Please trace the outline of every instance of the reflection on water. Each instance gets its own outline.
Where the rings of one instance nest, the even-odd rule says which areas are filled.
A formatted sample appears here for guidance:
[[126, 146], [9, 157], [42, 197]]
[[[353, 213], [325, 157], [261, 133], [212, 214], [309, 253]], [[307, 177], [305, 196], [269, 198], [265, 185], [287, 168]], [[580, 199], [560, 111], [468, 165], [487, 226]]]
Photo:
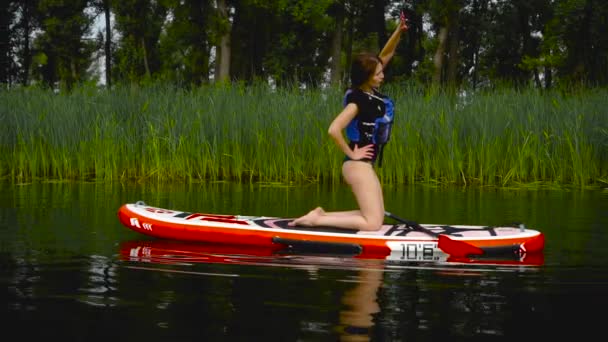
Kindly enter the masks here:
[[369, 341], [371, 338], [371, 332], [374, 325], [374, 317], [380, 310], [377, 300], [378, 290], [381, 286], [383, 274], [381, 268], [382, 266], [379, 261], [378, 269], [364, 269], [360, 270], [354, 288], [346, 292], [342, 298], [342, 303], [347, 307], [340, 311], [341, 336], [340, 340], [347, 341]]
[[397, 260], [369, 260], [333, 255], [294, 255], [232, 246], [213, 250], [146, 239], [120, 225], [115, 214], [121, 204], [141, 200], [162, 207], [219, 213], [294, 216], [310, 207], [312, 203], [338, 210], [354, 206], [349, 189], [303, 188], [271, 188], [225, 185], [156, 185], [127, 186], [119, 184], [36, 184], [17, 186], [0, 184], [0, 278], [7, 289], [0, 298], [4, 300], [5, 332], [25, 340], [46, 339], [101, 341], [115, 340], [178, 341], [195, 340], [215, 341], [259, 339], [271, 341], [298, 341], [373, 340], [377, 341], [498, 339], [507, 340], [576, 336], [582, 338], [601, 332], [603, 317], [590, 310], [608, 305], [608, 233], [608, 193], [600, 191], [543, 191], [464, 189], [395, 188], [386, 190], [387, 208], [401, 216], [424, 223], [501, 224], [505, 222], [525, 222], [528, 227], [545, 232], [546, 248], [541, 261], [518, 263], [511, 260], [446, 260], [442, 262], [401, 262]]
[[103, 307], [109, 307], [118, 306], [120, 299], [115, 296], [118, 284], [116, 279], [117, 271], [117, 266], [113, 259], [102, 256], [92, 255], [88, 261], [88, 267], [83, 268], [87, 275], [84, 285], [77, 289], [78, 296], [78, 300], [88, 305]]
[[[437, 291], [455, 294], [443, 299], [440, 304], [448, 306], [452, 312], [458, 313], [457, 318], [450, 318], [451, 331], [459, 335], [470, 335], [472, 330], [482, 329], [487, 335], [503, 335], [500, 318], [505, 316], [504, 308], [511, 299], [498, 284], [508, 278], [503, 273], [509, 273], [517, 279], [526, 279], [517, 275], [540, 271], [537, 265], [511, 265], [504, 263], [484, 263], [476, 264], [456, 262], [400, 262], [380, 260], [368, 260], [346, 257], [323, 255], [285, 255], [271, 248], [264, 248], [228, 245], [217, 245], [157, 240], [133, 240], [121, 244], [120, 251], [121, 259], [128, 263], [122, 267], [135, 270], [195, 276], [216, 277], [260, 277], [261, 272], [246, 268], [255, 273], [249, 274], [242, 269], [237, 273], [226, 273], [217, 269], [212, 272], [194, 267], [198, 264], [267, 267], [278, 269], [271, 274], [280, 274], [281, 269], [301, 270], [307, 272], [301, 275], [309, 281], [323, 279], [325, 272], [350, 270], [349, 274], [336, 278], [342, 283], [348, 285], [335, 305], [339, 308], [338, 317], [334, 323], [325, 326], [326, 333], [335, 333], [343, 341], [364, 341], [373, 339], [377, 329], [373, 328], [378, 321], [391, 325], [392, 321], [384, 322], [378, 299], [381, 295], [385, 306], [400, 302], [403, 306], [394, 311], [402, 311], [403, 307], [418, 307], [415, 319], [399, 325], [415, 324], [414, 330], [429, 330], [435, 323], [433, 306], [424, 308], [436, 300]], [[400, 279], [410, 273], [414, 274], [413, 282], [390, 283], [396, 276]], [[319, 329], [321, 322], [309, 321], [305, 324], [307, 330]], [[304, 301], [311, 298], [303, 298], [291, 303], [290, 306], [310, 305]], [[469, 318], [493, 314], [494, 319]], [[513, 283], [504, 287], [522, 288], [520, 283]], [[413, 283], [417, 291], [408, 291]], [[445, 282], [453, 281], [452, 286]], [[533, 292], [539, 289], [529, 288]]]

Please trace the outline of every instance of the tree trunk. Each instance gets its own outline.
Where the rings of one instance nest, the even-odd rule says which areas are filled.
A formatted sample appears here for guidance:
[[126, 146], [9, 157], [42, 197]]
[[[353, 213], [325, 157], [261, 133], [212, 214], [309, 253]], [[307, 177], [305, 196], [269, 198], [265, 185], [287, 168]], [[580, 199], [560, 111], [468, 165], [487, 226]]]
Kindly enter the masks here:
[[479, 61], [481, 49], [481, 36], [480, 32], [483, 24], [483, 18], [486, 14], [488, 0], [474, 0], [472, 4], [472, 12], [473, 16], [477, 19], [474, 29], [476, 33], [473, 37], [474, 37], [469, 44], [471, 45], [472, 49], [472, 59], [471, 63], [473, 70], [470, 76], [473, 89], [476, 89], [478, 81], [478, 71], [480, 66]]
[[32, 59], [32, 56], [30, 44], [30, 36], [32, 29], [32, 14], [30, 10], [30, 5], [28, 1], [26, 1], [23, 6], [23, 16], [22, 20], [23, 34], [23, 62], [22, 69], [21, 82], [23, 86], [27, 86], [29, 83], [29, 78]]
[[69, 63], [70, 75], [69, 77], [65, 77], [65, 81], [66, 87], [68, 91], [71, 91], [78, 80], [79, 76], [78, 75], [76, 64], [74, 60], [74, 57], [71, 57]]
[[449, 51], [447, 65], [446, 79], [446, 83], [450, 86], [456, 86], [458, 83], [458, 66], [460, 62], [459, 45], [459, 23], [458, 12], [452, 13], [452, 15], [448, 22], [449, 22]]
[[374, 21], [376, 24], [376, 30], [378, 41], [377, 40], [378, 47], [378, 51], [381, 51], [385, 44], [387, 40], [385, 16], [386, 0], [374, 0], [373, 11]]
[[441, 84], [443, 80], [442, 75], [445, 62], [445, 54], [449, 30], [446, 26], [442, 26], [439, 30], [438, 35], [438, 46], [433, 59], [435, 69], [433, 76], [433, 83], [437, 85]]
[[111, 77], [111, 43], [112, 39], [111, 35], [110, 8], [110, 0], [103, 0], [103, 6], [105, 17], [105, 26], [106, 36], [104, 48], [105, 54], [105, 69], [106, 87], [110, 90], [112, 82]]
[[335, 85], [339, 84], [342, 80], [341, 56], [342, 48], [343, 33], [344, 19], [344, 6], [342, 2], [338, 1], [335, 6], [335, 26], [332, 37], [331, 50], [330, 79], [330, 84]]
[[[352, 61], [353, 47], [354, 23], [355, 13], [352, 12], [356, 10], [351, 6], [351, 11], [346, 13], [348, 16], [348, 26], [346, 34], [345, 52], [346, 58], [346, 62], [345, 64], [349, 73]], [[350, 85], [350, 76], [348, 76], [346, 82]]]
[[545, 89], [550, 89], [552, 86], [552, 70], [550, 66], [545, 66], [544, 78], [545, 84]]
[[473, 91], [477, 88], [478, 77], [479, 57], [479, 47], [477, 44], [473, 53], [473, 59], [472, 63], [473, 67], [473, 72], [471, 76], [471, 80]]
[[145, 75], [150, 78], [151, 74], [150, 72], [148, 60], [146, 47], [145, 42], [145, 40], [142, 36], [141, 41], [141, 42], [143, 57], [143, 61], [145, 69]]
[[[521, 28], [521, 41], [522, 43], [520, 56], [522, 60], [526, 56], [532, 57], [536, 57], [537, 55], [531, 41], [530, 13], [529, 5], [527, 2], [523, 3], [519, 2], [516, 2], [519, 24]], [[528, 82], [530, 75], [527, 73], [521, 73], [519, 77], [515, 80], [519, 84], [525, 84]], [[538, 79], [538, 74], [536, 66], [532, 71], [534, 79], [538, 87], [540, 85], [540, 81]]]
[[219, 44], [216, 48], [216, 55], [215, 78], [216, 82], [226, 81], [230, 79], [230, 66], [231, 48], [230, 44], [231, 28], [231, 24], [228, 17], [228, 12], [225, 0], [217, 0], [217, 8], [222, 20], [226, 22], [228, 30], [222, 33]]
[[11, 56], [10, 50], [11, 43], [10, 45], [9, 23], [11, 20], [12, 15], [9, 11], [8, 4], [0, 7], [0, 82], [10, 86], [10, 68], [11, 62], [10, 64]]

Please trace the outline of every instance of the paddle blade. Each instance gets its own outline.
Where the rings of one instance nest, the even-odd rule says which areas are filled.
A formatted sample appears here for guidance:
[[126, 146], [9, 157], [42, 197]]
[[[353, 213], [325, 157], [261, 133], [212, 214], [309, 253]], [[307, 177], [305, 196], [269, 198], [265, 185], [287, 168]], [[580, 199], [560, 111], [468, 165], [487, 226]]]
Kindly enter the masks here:
[[460, 257], [464, 257], [470, 255], [481, 255], [485, 253], [482, 249], [465, 242], [452, 239], [446, 235], [440, 234], [438, 238], [438, 246], [442, 251], [451, 256]]
[[439, 235], [438, 240], [438, 247], [448, 255], [456, 257], [479, 256], [502, 256], [519, 257], [527, 253], [536, 253], [542, 251], [544, 247], [544, 235], [541, 234], [536, 237], [524, 243], [504, 246], [492, 247], [478, 247], [466, 242], [453, 239], [446, 235]]

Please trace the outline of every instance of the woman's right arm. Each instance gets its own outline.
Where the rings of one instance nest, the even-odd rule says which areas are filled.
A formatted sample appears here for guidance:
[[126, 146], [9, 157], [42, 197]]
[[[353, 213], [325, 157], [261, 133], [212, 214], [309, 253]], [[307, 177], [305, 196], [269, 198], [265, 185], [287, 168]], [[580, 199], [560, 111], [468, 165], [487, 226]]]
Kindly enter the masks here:
[[355, 117], [358, 111], [357, 105], [353, 103], [349, 103], [344, 108], [332, 122], [329, 127], [328, 133], [336, 143], [341, 150], [352, 160], [359, 160], [365, 158], [369, 158], [373, 157], [373, 145], [371, 144], [363, 147], [359, 146], [355, 146], [354, 150], [350, 148], [343, 135], [343, 131], [347, 126]]

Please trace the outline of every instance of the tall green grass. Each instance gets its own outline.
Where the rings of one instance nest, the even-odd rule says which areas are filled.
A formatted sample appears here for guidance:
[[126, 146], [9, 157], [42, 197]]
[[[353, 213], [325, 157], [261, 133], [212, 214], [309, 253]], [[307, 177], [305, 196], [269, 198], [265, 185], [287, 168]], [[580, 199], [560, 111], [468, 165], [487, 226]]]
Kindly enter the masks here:
[[[342, 155], [326, 133], [329, 123], [341, 109], [342, 88], [305, 90], [290, 88], [272, 89], [265, 85], [206, 85], [191, 91], [160, 85], [142, 88], [126, 86], [105, 90], [82, 87], [68, 94], [56, 94], [50, 91], [33, 88], [0, 91], [0, 117], [3, 127], [0, 133], [0, 177], [16, 182], [44, 179], [64, 180], [217, 181], [301, 183], [315, 182], [340, 183]], [[383, 91], [395, 99], [397, 111], [393, 135], [385, 151], [383, 166], [377, 170], [383, 182], [389, 184], [429, 183], [503, 186], [544, 184], [583, 187], [606, 184], [608, 180], [608, 93], [605, 89], [592, 89], [566, 95], [550, 91], [504, 89], [454, 94], [411, 86], [388, 85]]]

